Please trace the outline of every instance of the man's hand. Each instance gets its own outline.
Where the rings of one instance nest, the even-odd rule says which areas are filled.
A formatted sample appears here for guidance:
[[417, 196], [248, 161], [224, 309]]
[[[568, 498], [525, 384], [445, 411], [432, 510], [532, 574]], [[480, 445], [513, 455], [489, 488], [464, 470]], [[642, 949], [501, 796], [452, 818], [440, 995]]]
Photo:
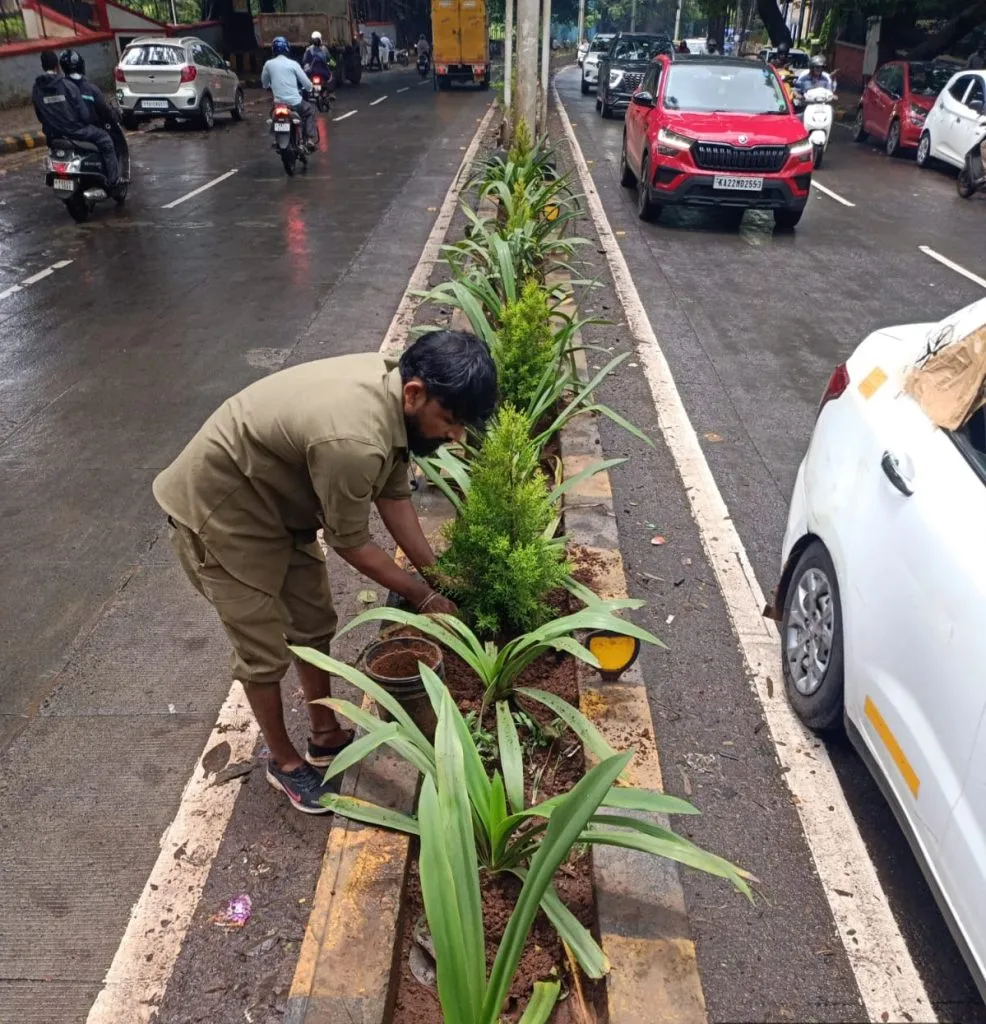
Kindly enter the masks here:
[[417, 605], [417, 611], [422, 614], [448, 614], [457, 617], [459, 616], [459, 611], [456, 605], [451, 601], [436, 591], [430, 591], [428, 595]]

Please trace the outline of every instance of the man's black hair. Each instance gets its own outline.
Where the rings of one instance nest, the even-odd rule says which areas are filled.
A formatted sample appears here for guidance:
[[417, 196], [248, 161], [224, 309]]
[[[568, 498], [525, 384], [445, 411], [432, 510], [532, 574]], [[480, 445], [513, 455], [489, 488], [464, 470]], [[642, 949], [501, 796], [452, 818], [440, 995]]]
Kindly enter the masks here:
[[424, 334], [402, 354], [399, 365], [403, 384], [417, 377], [421, 380], [429, 397], [436, 400], [461, 424], [476, 427], [482, 426], [494, 411], [497, 399], [497, 379], [495, 365], [486, 344], [479, 337], [467, 332], [442, 330]]
[[54, 50], [47, 50], [42, 52], [40, 58], [43, 71], [48, 72], [57, 70], [59, 66], [58, 53]]

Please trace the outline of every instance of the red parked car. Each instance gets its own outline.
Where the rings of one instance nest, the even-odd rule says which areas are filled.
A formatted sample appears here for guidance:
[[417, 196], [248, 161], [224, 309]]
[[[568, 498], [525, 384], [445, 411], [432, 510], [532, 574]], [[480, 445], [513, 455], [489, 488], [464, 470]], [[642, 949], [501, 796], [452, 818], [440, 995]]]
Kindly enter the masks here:
[[622, 185], [638, 187], [638, 215], [645, 220], [655, 219], [664, 206], [683, 205], [772, 210], [778, 227], [791, 230], [799, 221], [808, 199], [813, 165], [813, 150], [803, 125], [794, 114], [775, 70], [766, 64], [714, 56], [658, 56], [632, 97], [626, 116], [620, 167]]
[[893, 61], [881, 66], [869, 81], [860, 101], [853, 130], [853, 139], [862, 143], [871, 135], [884, 142], [887, 154], [891, 156], [899, 156], [902, 150], [916, 150], [924, 127], [925, 120], [937, 97], [949, 80], [955, 68], [939, 62], [921, 62]]

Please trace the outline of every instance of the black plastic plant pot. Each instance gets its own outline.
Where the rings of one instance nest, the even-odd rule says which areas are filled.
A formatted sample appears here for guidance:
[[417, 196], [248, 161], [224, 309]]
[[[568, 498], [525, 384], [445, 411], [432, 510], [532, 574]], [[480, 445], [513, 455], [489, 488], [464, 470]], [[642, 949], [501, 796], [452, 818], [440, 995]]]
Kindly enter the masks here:
[[[437, 720], [419, 671], [419, 663], [423, 663], [432, 669], [440, 678], [444, 679], [444, 667], [442, 651], [436, 644], [425, 638], [413, 636], [400, 636], [380, 640], [370, 646], [363, 656], [365, 673], [396, 699], [429, 740], [433, 741]], [[386, 721], [391, 720], [390, 713], [378, 705], [379, 716]]]
[[636, 660], [639, 654], [640, 646], [639, 639], [609, 630], [595, 630], [586, 635], [584, 645], [600, 662], [600, 674], [603, 680], [611, 682], [616, 681]]

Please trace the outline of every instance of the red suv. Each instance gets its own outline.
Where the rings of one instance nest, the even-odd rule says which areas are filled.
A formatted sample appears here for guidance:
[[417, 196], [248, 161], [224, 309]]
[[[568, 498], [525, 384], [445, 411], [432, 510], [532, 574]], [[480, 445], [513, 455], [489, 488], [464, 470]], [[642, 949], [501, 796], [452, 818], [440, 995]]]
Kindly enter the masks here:
[[638, 187], [638, 215], [645, 220], [655, 219], [663, 206], [682, 205], [771, 209], [778, 227], [791, 230], [800, 219], [808, 199], [813, 165], [812, 147], [803, 124], [795, 117], [775, 69], [762, 63], [712, 56], [662, 55], [655, 60], [631, 100], [626, 116], [621, 159], [621, 184]]
[[947, 84], [957, 66], [934, 62], [893, 61], [880, 67], [870, 80], [861, 98], [853, 130], [853, 138], [858, 142], [864, 142], [870, 134], [884, 141], [887, 155], [898, 156], [903, 149], [912, 150], [917, 148], [927, 115], [931, 111], [937, 97]]

